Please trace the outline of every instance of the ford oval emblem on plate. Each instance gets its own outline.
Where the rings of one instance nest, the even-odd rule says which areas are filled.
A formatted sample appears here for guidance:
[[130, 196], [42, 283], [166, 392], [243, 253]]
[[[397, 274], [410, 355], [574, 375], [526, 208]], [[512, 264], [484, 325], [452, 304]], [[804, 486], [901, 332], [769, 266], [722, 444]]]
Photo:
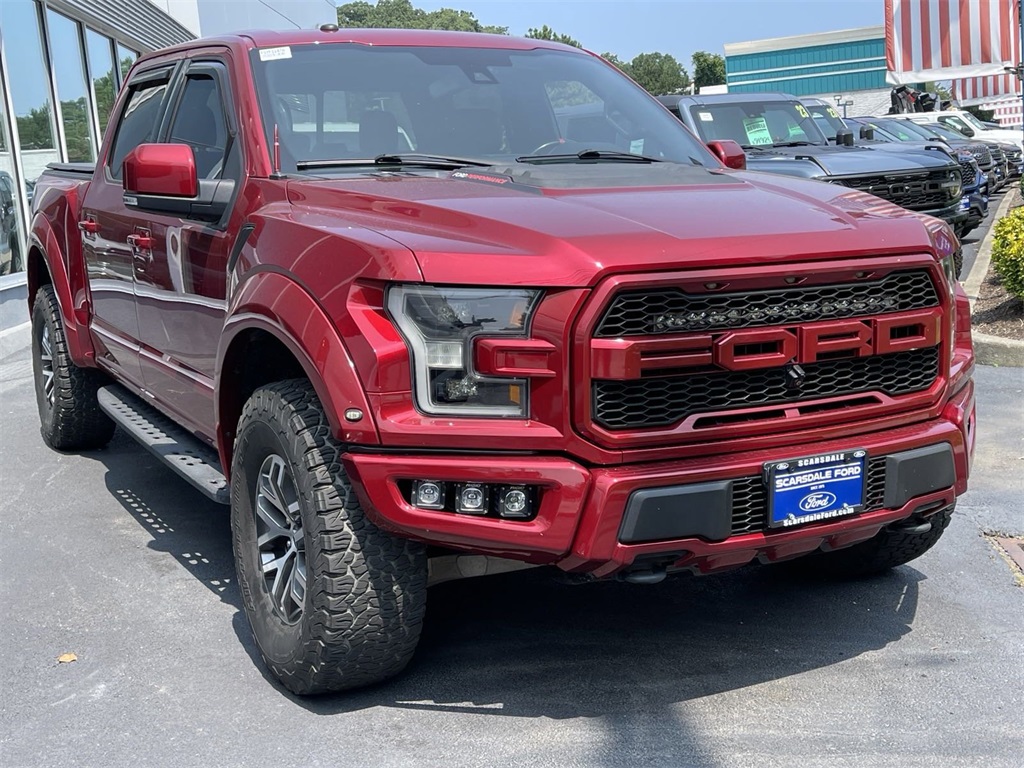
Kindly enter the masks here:
[[806, 495], [799, 503], [799, 506], [802, 511], [809, 513], [829, 508], [836, 502], [837, 498], [835, 494], [828, 492], [817, 492]]

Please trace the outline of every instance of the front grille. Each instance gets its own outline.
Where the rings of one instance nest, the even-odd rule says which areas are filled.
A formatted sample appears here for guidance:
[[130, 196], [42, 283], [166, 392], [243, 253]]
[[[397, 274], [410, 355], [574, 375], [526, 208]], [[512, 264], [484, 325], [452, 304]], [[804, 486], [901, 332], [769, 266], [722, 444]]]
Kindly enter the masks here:
[[992, 146], [990, 149], [991, 156], [994, 163], [998, 165], [1002, 165], [1004, 158], [1004, 154], [1000, 148], [996, 146]]
[[[767, 492], [762, 478], [756, 476], [739, 478], [733, 481], [733, 497], [732, 536], [764, 531], [767, 524]], [[885, 457], [874, 457], [869, 459], [866, 475], [865, 498], [865, 513], [883, 508], [885, 487], [886, 463]]]
[[966, 188], [972, 186], [976, 179], [975, 165], [971, 161], [965, 160], [960, 162], [961, 175], [962, 181], [962, 186]]
[[939, 346], [884, 355], [828, 360], [802, 365], [806, 376], [798, 389], [787, 387], [787, 368], [779, 367], [742, 371], [718, 371], [626, 381], [610, 380], [594, 380], [592, 384], [592, 414], [595, 422], [611, 431], [667, 427], [695, 414], [726, 409], [789, 403], [819, 397], [834, 397], [878, 390], [890, 396], [904, 395], [927, 389], [939, 374]]
[[987, 170], [991, 167], [993, 162], [991, 153], [986, 145], [979, 144], [968, 145], [968, 149], [976, 159], [982, 170]]
[[850, 188], [869, 193], [900, 206], [912, 210], [923, 210], [947, 205], [951, 200], [948, 189], [945, 185], [949, 182], [949, 169], [932, 171], [925, 175], [894, 175], [842, 178], [843, 183]]
[[622, 292], [616, 296], [603, 315], [594, 335], [599, 338], [611, 338], [711, 331], [862, 317], [889, 312], [926, 308], [938, 305], [938, 297], [928, 272], [922, 269], [894, 272], [881, 279], [854, 284], [810, 286], [741, 293], [711, 294], [690, 294], [674, 288]]

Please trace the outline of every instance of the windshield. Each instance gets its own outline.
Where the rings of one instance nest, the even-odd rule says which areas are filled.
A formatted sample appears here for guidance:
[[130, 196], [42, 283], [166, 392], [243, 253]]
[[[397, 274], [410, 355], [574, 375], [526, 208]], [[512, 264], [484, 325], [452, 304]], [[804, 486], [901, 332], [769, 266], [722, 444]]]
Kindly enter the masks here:
[[874, 132], [874, 139], [892, 142], [896, 142], [912, 139], [908, 136], [902, 138], [895, 132], [888, 127], [885, 127], [879, 122], [872, 120], [860, 118], [847, 118], [846, 122], [852, 126], [871, 128]]
[[281, 171], [294, 172], [308, 161], [351, 160], [343, 167], [361, 167], [351, 159], [371, 159], [385, 155], [398, 161], [403, 153], [500, 163], [535, 154], [575, 155], [586, 150], [606, 150], [673, 162], [719, 168], [713, 156], [657, 102], [617, 70], [586, 54], [541, 49], [515, 50], [477, 48], [375, 46], [341, 43], [258, 50], [251, 53], [264, 125], [271, 147], [275, 125], [279, 136]]
[[728, 102], [694, 105], [690, 107], [692, 119], [703, 141], [731, 139], [746, 149], [796, 143], [826, 144], [827, 140], [815, 123], [807, 109], [797, 102], [752, 100], [748, 102]]
[[826, 105], [816, 104], [810, 104], [805, 106], [812, 116], [819, 129], [828, 137], [833, 139], [840, 130], [848, 130], [848, 128], [835, 108]]
[[930, 123], [921, 127], [930, 131], [935, 135], [943, 137], [947, 139], [961, 141], [965, 140], [967, 137], [950, 127], [940, 123]]
[[926, 128], [908, 120], [900, 119], [886, 119], [882, 118], [877, 120], [879, 125], [893, 133], [902, 141], [917, 141], [935, 138], [936, 134]]
[[989, 128], [982, 123], [976, 116], [968, 112], [959, 112], [956, 116], [975, 129], [983, 131], [989, 130]]

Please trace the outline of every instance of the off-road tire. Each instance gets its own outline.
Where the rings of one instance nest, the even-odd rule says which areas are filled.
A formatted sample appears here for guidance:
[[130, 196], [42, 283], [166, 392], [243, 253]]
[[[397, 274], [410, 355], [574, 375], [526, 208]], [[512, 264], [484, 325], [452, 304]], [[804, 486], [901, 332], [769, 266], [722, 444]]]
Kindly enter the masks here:
[[[344, 690], [376, 683], [399, 673], [411, 659], [418, 641], [426, 606], [427, 576], [426, 548], [421, 544], [392, 536], [375, 526], [365, 515], [340, 460], [342, 450], [334, 440], [322, 406], [308, 380], [298, 379], [274, 383], [257, 390], [245, 404], [238, 428], [232, 465], [231, 519], [236, 571], [245, 611], [264, 662], [278, 681], [295, 694], [312, 694]], [[302, 612], [289, 622], [267, 585], [257, 541], [257, 516], [254, 505], [262, 492], [260, 473], [270, 460], [291, 474], [290, 486], [299, 505], [294, 517], [301, 525], [297, 546], [304, 547], [303, 600], [294, 600], [293, 608]]]
[[32, 356], [36, 395], [43, 440], [53, 448], [64, 451], [96, 449], [105, 446], [113, 436], [116, 424], [100, 409], [97, 398], [97, 389], [110, 381], [100, 371], [77, 366], [69, 355], [57, 297], [52, 285], [44, 285], [37, 292], [32, 314]]
[[824, 552], [818, 552], [786, 563], [802, 573], [827, 576], [833, 578], [860, 578], [880, 574], [890, 569], [907, 563], [921, 556], [935, 545], [949, 525], [954, 510], [951, 506], [928, 518], [932, 528], [924, 532], [918, 533], [896, 527], [887, 527], [870, 539], [847, 548]]

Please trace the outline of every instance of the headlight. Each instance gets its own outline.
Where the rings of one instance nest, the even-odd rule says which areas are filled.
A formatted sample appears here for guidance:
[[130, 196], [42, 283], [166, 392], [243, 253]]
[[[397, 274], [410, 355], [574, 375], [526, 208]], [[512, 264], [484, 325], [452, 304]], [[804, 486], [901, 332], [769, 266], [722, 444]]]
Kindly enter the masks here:
[[481, 336], [527, 336], [531, 317], [541, 293], [537, 290], [397, 285], [389, 290], [387, 300], [388, 310], [411, 351], [416, 404], [424, 413], [444, 415], [525, 417], [529, 413], [527, 379], [486, 377], [477, 374], [472, 368], [472, 346], [475, 338]]
[[959, 199], [962, 192], [962, 177], [958, 168], [957, 170], [948, 172], [948, 180], [945, 185], [950, 191], [950, 199]]

